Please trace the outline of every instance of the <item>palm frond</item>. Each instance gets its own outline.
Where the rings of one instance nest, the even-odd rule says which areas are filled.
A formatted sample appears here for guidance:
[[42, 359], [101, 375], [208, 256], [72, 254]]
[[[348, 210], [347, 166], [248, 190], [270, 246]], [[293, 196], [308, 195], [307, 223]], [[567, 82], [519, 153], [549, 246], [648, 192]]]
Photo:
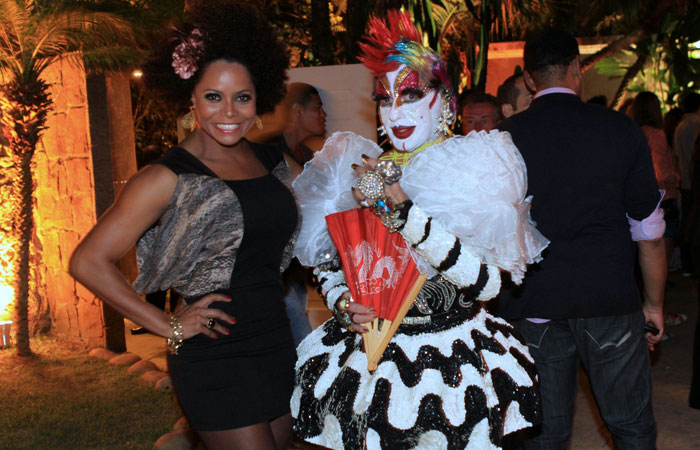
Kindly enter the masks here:
[[23, 1], [19, 0], [4, 0], [0, 5], [0, 45], [0, 53], [20, 55], [23, 51], [23, 37], [29, 34], [31, 11]]
[[136, 67], [143, 57], [143, 52], [132, 47], [124, 46], [107, 45], [102, 47], [93, 48], [82, 51], [82, 60], [84, 65], [87, 70], [99, 72], [108, 71], [116, 71]]

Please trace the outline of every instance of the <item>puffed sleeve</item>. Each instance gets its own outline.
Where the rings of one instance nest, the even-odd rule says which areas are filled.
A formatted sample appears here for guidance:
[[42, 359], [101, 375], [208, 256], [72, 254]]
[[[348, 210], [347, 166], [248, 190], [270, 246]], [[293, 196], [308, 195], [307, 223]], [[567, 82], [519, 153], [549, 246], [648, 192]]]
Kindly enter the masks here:
[[411, 246], [432, 266], [446, 279], [461, 288], [469, 288], [473, 291], [475, 299], [483, 301], [493, 298], [498, 294], [501, 284], [500, 272], [497, 266], [482, 263], [479, 258], [472, 254], [459, 238], [449, 232], [437, 221], [428, 216], [409, 200], [401, 213], [405, 223], [399, 231]]

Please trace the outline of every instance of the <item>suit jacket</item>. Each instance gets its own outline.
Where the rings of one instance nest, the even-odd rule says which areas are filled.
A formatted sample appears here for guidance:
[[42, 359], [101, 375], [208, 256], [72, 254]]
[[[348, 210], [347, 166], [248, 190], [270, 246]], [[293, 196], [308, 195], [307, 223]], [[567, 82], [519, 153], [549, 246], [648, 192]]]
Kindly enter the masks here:
[[505, 317], [512, 319], [533, 317], [555, 319], [605, 316], [630, 313], [641, 308], [635, 278], [636, 246], [632, 240], [626, 215], [641, 221], [653, 212], [660, 199], [647, 140], [637, 125], [627, 116], [602, 106], [583, 103], [576, 95], [555, 93], [536, 98], [529, 108], [503, 122], [499, 128], [511, 134], [526, 163], [528, 175], [528, 195], [533, 195], [531, 214], [539, 230], [551, 241], [542, 262], [530, 268], [521, 287], [504, 289], [499, 299], [499, 312]]

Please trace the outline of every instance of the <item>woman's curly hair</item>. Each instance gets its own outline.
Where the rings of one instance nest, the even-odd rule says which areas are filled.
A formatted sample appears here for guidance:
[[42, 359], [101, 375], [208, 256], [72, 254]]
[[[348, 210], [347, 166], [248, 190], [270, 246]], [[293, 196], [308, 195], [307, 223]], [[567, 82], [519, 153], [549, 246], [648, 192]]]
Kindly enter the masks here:
[[[286, 46], [277, 38], [277, 34], [257, 8], [249, 4], [236, 1], [203, 1], [191, 14], [187, 22], [171, 27], [144, 63], [143, 70], [146, 85], [163, 96], [165, 101], [175, 107], [178, 114], [184, 113], [189, 109], [192, 92], [204, 69], [212, 62], [220, 59], [240, 63], [248, 70], [256, 90], [256, 111], [260, 114], [273, 111], [277, 103], [284, 97], [285, 91], [286, 72], [289, 62]], [[197, 65], [191, 77], [185, 79], [178, 75], [173, 65], [173, 55], [177, 48], [183, 48], [183, 43], [194, 36], [201, 41], [195, 57], [189, 57]]]

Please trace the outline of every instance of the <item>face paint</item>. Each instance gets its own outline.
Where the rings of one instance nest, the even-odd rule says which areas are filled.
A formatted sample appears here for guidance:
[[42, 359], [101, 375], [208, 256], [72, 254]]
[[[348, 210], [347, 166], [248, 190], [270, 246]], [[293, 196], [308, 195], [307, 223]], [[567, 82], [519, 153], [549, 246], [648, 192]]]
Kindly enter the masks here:
[[437, 90], [430, 88], [427, 82], [421, 79], [418, 73], [403, 65], [396, 70], [388, 73], [375, 81], [375, 99], [379, 104], [381, 121], [393, 145], [397, 150], [406, 151], [412, 151], [429, 141], [439, 137], [436, 130], [442, 106], [442, 99]]

